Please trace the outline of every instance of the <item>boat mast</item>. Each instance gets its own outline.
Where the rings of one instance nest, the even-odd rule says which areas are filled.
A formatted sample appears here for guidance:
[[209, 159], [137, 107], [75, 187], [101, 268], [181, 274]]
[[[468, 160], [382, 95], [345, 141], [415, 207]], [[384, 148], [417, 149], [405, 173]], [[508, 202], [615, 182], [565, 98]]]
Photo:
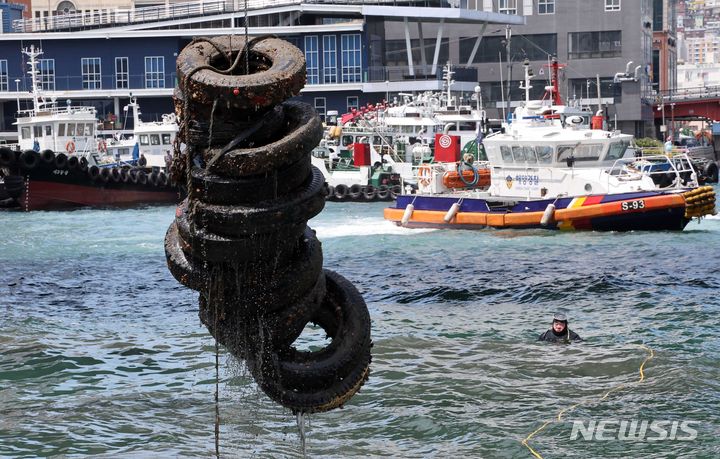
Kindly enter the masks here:
[[446, 99], [447, 97], [446, 103], [446, 107], [453, 106], [451, 95], [451, 85], [455, 83], [452, 79], [452, 75], [456, 72], [451, 71], [450, 63], [447, 63], [444, 67], [443, 71], [443, 75], [447, 88]]
[[31, 45], [29, 49], [27, 48], [23, 49], [23, 53], [27, 55], [29, 59], [28, 65], [30, 66], [30, 70], [27, 73], [31, 76], [33, 99], [33, 111], [37, 112], [41, 107], [40, 99], [42, 98], [39, 88], [37, 76], [38, 72], [37, 65], [37, 57], [43, 54], [42, 50], [36, 49], [34, 45]]
[[524, 85], [521, 85], [520, 88], [525, 90], [525, 101], [526, 107], [530, 100], [530, 90], [532, 87], [530, 84], [530, 79], [534, 76], [531, 68], [530, 67], [530, 63], [528, 59], [525, 59], [523, 63], [524, 71]]

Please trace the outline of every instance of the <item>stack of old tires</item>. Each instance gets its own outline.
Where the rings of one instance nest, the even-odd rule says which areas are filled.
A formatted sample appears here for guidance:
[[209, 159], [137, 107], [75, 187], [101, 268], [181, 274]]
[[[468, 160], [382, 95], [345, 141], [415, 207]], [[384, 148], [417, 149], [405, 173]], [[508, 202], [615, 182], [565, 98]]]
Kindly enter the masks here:
[[[337, 273], [322, 268], [322, 246], [306, 222], [324, 208], [323, 175], [311, 165], [310, 154], [322, 136], [322, 126], [312, 106], [285, 100], [299, 93], [306, 79], [303, 53], [288, 43], [275, 38], [246, 39], [236, 36], [193, 40], [177, 59], [178, 84], [174, 97], [181, 138], [188, 148], [181, 154], [177, 149], [172, 169], [175, 180], [188, 184], [188, 198], [177, 208], [175, 220], [164, 239], [168, 266], [178, 282], [200, 292], [200, 317], [213, 336], [235, 356], [244, 360], [259, 386], [269, 397], [296, 412], [322, 412], [340, 406], [361, 388], [369, 373], [371, 339], [369, 314], [362, 298], [353, 285]], [[318, 351], [300, 351], [293, 345], [309, 322], [321, 326], [332, 342]]]

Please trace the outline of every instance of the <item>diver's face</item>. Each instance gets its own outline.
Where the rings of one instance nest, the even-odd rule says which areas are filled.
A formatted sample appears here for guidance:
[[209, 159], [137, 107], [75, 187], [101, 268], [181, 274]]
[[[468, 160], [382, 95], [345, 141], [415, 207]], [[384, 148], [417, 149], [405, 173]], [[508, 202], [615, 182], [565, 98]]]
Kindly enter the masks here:
[[554, 321], [553, 324], [553, 328], [556, 333], [559, 333], [564, 331], [566, 327], [565, 326], [564, 322], [556, 321]]

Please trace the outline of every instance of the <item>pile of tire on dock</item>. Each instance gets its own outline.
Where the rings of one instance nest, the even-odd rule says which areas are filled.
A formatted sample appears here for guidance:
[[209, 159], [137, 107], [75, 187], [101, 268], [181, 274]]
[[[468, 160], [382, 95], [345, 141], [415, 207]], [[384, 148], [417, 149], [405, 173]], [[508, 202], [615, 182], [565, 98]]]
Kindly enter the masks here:
[[[183, 152], [176, 146], [172, 169], [174, 179], [187, 183], [188, 197], [177, 207], [176, 216], [166, 235], [165, 248], [169, 269], [180, 283], [199, 292], [199, 316], [215, 339], [245, 364], [261, 389], [274, 401], [298, 413], [323, 412], [343, 405], [367, 381], [371, 356], [370, 318], [365, 302], [355, 287], [339, 273], [324, 269], [321, 243], [306, 222], [324, 208], [323, 174], [311, 165], [310, 153], [322, 136], [321, 122], [311, 105], [286, 100], [298, 94], [307, 79], [303, 53], [287, 42], [271, 37], [247, 38], [236, 36], [194, 39], [180, 54], [177, 61], [178, 86], [173, 97], [180, 125], [179, 138], [187, 145]], [[293, 345], [309, 323], [322, 327], [331, 342], [317, 351], [299, 350]]]

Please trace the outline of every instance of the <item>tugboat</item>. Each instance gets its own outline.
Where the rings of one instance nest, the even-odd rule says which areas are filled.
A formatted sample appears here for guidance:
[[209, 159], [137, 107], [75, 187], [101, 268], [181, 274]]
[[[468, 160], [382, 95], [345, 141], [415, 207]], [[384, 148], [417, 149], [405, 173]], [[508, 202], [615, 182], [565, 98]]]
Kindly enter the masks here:
[[[468, 229], [485, 228], [542, 228], [566, 230], [682, 230], [691, 219], [715, 214], [715, 192], [711, 186], [699, 186], [696, 172], [687, 154], [634, 157], [626, 154], [633, 140], [632, 136], [603, 129], [602, 110], [594, 114], [561, 104], [557, 82], [557, 62], [553, 63], [553, 85], [547, 88], [554, 93], [547, 104], [529, 99], [531, 71], [526, 60], [524, 86], [526, 103], [516, 109], [511, 120], [501, 131], [488, 135], [483, 142], [489, 161], [482, 168], [461, 157], [459, 137], [436, 133], [435, 164], [420, 166], [418, 191], [398, 197], [394, 206], [384, 210], [385, 219], [406, 227], [434, 227]], [[462, 183], [450, 181], [450, 174], [459, 175]]]
[[22, 52], [28, 56], [33, 92], [33, 109], [18, 111], [17, 125], [19, 144], [0, 147], [0, 177], [2, 181], [0, 207], [27, 210], [41, 210], [82, 206], [123, 206], [151, 203], [169, 203], [178, 201], [178, 192], [159, 168], [149, 168], [124, 164], [107, 153], [105, 141], [96, 137], [97, 119], [94, 107], [71, 106], [69, 100], [65, 107], [58, 107], [55, 98], [48, 100], [39, 89], [37, 59], [43, 52], [32, 46]]

